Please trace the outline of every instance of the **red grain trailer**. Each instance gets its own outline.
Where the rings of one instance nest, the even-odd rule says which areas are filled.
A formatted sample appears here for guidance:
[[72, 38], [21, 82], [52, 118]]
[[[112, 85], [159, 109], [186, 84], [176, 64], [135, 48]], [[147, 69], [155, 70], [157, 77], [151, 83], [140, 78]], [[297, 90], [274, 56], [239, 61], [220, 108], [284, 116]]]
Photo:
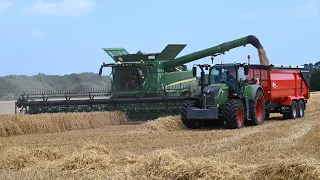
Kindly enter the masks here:
[[249, 65], [249, 70], [248, 79], [253, 80], [257, 79], [257, 83], [259, 83], [263, 89], [266, 106], [266, 118], [269, 118], [270, 113], [278, 113], [283, 114], [284, 119], [291, 119], [300, 118], [304, 116], [304, 112], [306, 108], [307, 99], [309, 99], [310, 95], [310, 73], [301, 66], [296, 66], [270, 65]]

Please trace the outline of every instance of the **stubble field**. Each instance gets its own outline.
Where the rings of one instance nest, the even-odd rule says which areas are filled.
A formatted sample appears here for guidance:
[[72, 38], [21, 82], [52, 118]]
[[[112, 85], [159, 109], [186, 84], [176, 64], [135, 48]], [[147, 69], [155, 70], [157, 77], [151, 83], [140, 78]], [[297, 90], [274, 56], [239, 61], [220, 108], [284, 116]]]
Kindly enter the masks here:
[[221, 130], [217, 129], [195, 130], [187, 130], [181, 125], [179, 117], [166, 117], [153, 121], [140, 124], [133, 124], [127, 123], [122, 113], [57, 114], [32, 116], [0, 115], [0, 179], [274, 179], [320, 179], [320, 123], [319, 119], [320, 113], [320, 95], [314, 93], [308, 103], [305, 118], [293, 120], [282, 120], [278, 116], [268, 121], [263, 126], [248, 127], [238, 130]]

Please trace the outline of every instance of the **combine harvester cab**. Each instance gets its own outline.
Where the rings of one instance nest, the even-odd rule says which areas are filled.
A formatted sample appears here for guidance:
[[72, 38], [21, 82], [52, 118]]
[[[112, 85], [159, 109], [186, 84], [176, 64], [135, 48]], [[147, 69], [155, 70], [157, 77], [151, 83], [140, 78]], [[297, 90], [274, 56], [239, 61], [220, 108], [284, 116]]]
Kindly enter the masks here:
[[[181, 117], [182, 121], [187, 127], [195, 129], [203, 127], [206, 121], [219, 121], [224, 128], [231, 129], [241, 128], [245, 125], [262, 125], [265, 119], [269, 117], [270, 113], [278, 113], [283, 114], [284, 119], [288, 119], [303, 118], [306, 107], [307, 100], [310, 96], [309, 72], [302, 67], [267, 65], [239, 63], [234, 63], [230, 64], [200, 65], [194, 66], [194, 77], [199, 66], [201, 70], [201, 92], [197, 98], [192, 98], [185, 102], [181, 111]], [[205, 75], [204, 70], [209, 68], [209, 83], [205, 83], [204, 77]]]

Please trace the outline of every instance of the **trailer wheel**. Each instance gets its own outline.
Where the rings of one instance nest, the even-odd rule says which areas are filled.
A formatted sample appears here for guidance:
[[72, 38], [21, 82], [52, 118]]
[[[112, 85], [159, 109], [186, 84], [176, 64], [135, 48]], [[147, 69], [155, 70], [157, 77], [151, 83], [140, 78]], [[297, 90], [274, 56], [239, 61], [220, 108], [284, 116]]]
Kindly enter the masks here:
[[199, 107], [199, 103], [196, 101], [189, 100], [191, 101], [187, 101], [184, 103], [183, 104], [181, 111], [181, 119], [184, 125], [188, 128], [194, 129], [198, 129], [202, 127], [203, 127], [204, 123], [204, 121], [202, 120], [194, 120], [190, 119], [192, 120], [186, 118], [186, 111], [187, 107]]
[[283, 113], [283, 118], [286, 119], [295, 119], [297, 118], [299, 113], [298, 112], [298, 104], [296, 100], [293, 100], [291, 104], [291, 107], [289, 112], [285, 113]]
[[299, 100], [298, 103], [298, 109], [299, 113], [298, 111], [298, 117], [300, 118], [304, 117], [305, 105], [303, 100]]
[[265, 104], [263, 92], [259, 89], [260, 90], [257, 90], [255, 98], [250, 104], [250, 116], [251, 120], [247, 122], [250, 125], [261, 125], [264, 123], [265, 115], [266, 115], [265, 108]]
[[243, 128], [244, 124], [244, 107], [242, 101], [238, 99], [229, 99], [224, 108], [223, 116], [224, 124], [224, 128], [227, 129], [238, 129]]

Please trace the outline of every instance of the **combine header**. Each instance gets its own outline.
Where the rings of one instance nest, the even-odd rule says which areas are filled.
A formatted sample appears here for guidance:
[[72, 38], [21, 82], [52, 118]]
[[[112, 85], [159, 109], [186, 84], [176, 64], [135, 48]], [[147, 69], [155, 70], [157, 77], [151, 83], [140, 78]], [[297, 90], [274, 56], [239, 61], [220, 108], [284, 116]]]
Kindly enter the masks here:
[[[156, 53], [144, 54], [139, 52], [135, 54], [130, 54], [123, 48], [102, 48], [115, 62], [107, 64], [103, 63], [98, 73], [102, 75], [103, 68], [107, 67], [111, 69], [112, 79], [112, 89], [103, 91], [88, 91], [80, 93], [74, 92], [62, 92], [40, 93], [36, 94], [24, 93], [16, 102], [16, 107], [21, 108], [21, 112], [28, 114], [68, 112], [114, 111], [123, 111], [127, 113], [130, 119], [137, 119], [139, 120], [156, 118], [160, 116], [171, 115], [176, 115], [180, 113], [181, 106], [184, 101], [189, 98], [196, 97], [199, 91], [198, 82], [192, 72], [188, 70], [185, 64], [194, 61], [210, 56], [213, 57], [223, 54], [231, 49], [250, 44], [257, 48], [259, 56], [264, 61], [269, 62], [259, 41], [255, 36], [251, 35], [241, 38], [199, 51], [176, 58], [177, 55], [187, 46], [183, 44], [168, 44], [161, 53]], [[83, 99], [71, 99], [73, 98], [85, 98]]]
[[[265, 118], [269, 118], [270, 113], [279, 113], [283, 114], [284, 119], [292, 119], [304, 117], [304, 112], [306, 108], [307, 99], [310, 97], [309, 71], [305, 71], [303, 67], [299, 67], [267, 65], [260, 65], [235, 63], [233, 64], [197, 65], [193, 67], [193, 73], [195, 77], [198, 66], [201, 70], [201, 92], [197, 98], [191, 98], [184, 103], [181, 112], [181, 118], [183, 123], [188, 127], [193, 129], [200, 128], [207, 122], [218, 121], [225, 128], [232, 129], [241, 128], [245, 125], [263, 125]], [[205, 84], [204, 75], [204, 69], [209, 70], [209, 82]]]

